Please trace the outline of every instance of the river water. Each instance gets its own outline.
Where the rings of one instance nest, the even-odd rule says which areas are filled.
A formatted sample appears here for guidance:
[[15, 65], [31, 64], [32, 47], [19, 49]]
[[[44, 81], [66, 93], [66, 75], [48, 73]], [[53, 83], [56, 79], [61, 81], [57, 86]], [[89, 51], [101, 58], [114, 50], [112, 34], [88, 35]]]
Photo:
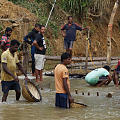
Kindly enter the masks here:
[[[43, 90], [41, 90], [42, 98], [42, 102], [36, 103], [31, 103], [27, 102], [21, 95], [20, 101], [16, 102], [15, 99], [15, 93], [14, 91], [10, 91], [8, 96], [7, 103], [4, 103], [0, 102], [0, 120], [120, 120], [120, 89], [116, 89], [112, 82], [109, 86], [105, 87], [105, 86], [100, 88], [94, 87], [90, 87], [84, 80], [80, 79], [70, 79], [71, 83], [71, 93], [75, 99], [76, 103], [77, 102], [83, 103], [88, 105], [88, 107], [84, 108], [77, 108], [65, 109], [57, 108], [54, 106], [55, 100], [54, 78], [52, 77], [44, 77], [45, 84], [43, 88]], [[112, 98], [107, 98], [106, 95], [111, 91], [113, 95]], [[78, 94], [74, 93], [76, 88], [78, 90]], [[0, 90], [0, 101], [2, 96], [2, 92]], [[97, 92], [99, 92], [99, 96], [97, 96]], [[87, 95], [89, 91], [90, 95]], [[84, 91], [84, 95], [82, 94]]]

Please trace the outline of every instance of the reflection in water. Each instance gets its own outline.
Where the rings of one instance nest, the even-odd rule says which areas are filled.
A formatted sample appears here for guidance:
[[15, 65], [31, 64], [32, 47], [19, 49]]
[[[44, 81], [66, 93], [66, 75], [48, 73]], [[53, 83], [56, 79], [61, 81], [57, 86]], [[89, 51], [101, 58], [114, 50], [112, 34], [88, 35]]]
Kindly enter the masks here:
[[[62, 120], [114, 120], [119, 120], [120, 118], [120, 97], [119, 90], [116, 89], [112, 83], [109, 86], [100, 88], [92, 87], [89, 86], [84, 80], [76, 79], [71, 79], [71, 92], [76, 102], [79, 102], [87, 104], [89, 106], [86, 108], [79, 109], [81, 108], [63, 109], [57, 108], [54, 106], [55, 98], [54, 80], [55, 79], [47, 77], [49, 78], [45, 78], [45, 81], [50, 83], [49, 88], [48, 88], [47, 84], [46, 87], [41, 91], [42, 95], [42, 102], [38, 103], [30, 103], [25, 101], [23, 97], [22, 96], [19, 102], [16, 102], [15, 99], [15, 93], [14, 91], [10, 91], [8, 98], [7, 103], [0, 103], [0, 120], [57, 120], [55, 119]], [[106, 96], [108, 92], [114, 92], [113, 97], [111, 98], [107, 98]], [[75, 89], [79, 90], [78, 91], [78, 94], [75, 94]], [[97, 92], [99, 92], [99, 96], [97, 96]], [[91, 94], [89, 95], [88, 96], [88, 91]], [[82, 95], [82, 92], [84, 92], [84, 95]], [[1, 97], [0, 99], [1, 101]]]

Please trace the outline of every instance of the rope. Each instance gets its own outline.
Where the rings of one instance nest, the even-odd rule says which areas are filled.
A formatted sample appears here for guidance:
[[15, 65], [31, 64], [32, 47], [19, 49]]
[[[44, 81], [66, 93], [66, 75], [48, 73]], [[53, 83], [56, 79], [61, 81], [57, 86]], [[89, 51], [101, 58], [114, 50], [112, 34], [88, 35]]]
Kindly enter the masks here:
[[98, 68], [97, 67], [94, 63], [92, 59], [92, 54], [90, 48], [89, 50], [90, 46], [89, 48], [89, 41], [88, 44], [88, 50], [90, 59], [94, 67], [94, 68]]
[[56, 0], [54, 0], [54, 1], [51, 11], [50, 11], [48, 19], [46, 23], [45, 28], [47, 28], [48, 23], [50, 19], [52, 12], [56, 3]]
[[93, 68], [97, 68], [97, 67], [94, 63], [92, 59], [92, 54], [90, 49], [91, 47], [91, 42], [89, 38], [86, 38], [87, 41], [88, 39], [88, 51], [90, 59], [90, 61], [91, 61], [93, 66], [95, 67]]

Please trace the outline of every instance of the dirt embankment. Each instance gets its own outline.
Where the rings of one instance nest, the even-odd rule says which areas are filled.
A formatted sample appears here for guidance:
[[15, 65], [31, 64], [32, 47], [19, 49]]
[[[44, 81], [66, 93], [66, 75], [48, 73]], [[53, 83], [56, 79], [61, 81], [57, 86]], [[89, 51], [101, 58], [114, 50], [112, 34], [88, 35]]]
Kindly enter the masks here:
[[[26, 9], [7, 1], [8, 0], [0, 0], [0, 21], [0, 25], [3, 29], [7, 26], [14, 26], [14, 24], [18, 24], [18, 26], [14, 28], [11, 38], [12, 39], [14, 38], [19, 40], [22, 41], [24, 35], [28, 33], [27, 32], [33, 28], [33, 26], [37, 20], [37, 17]], [[114, 0], [113, 3], [105, 13], [101, 18], [99, 17], [94, 18], [86, 20], [86, 21], [83, 20], [83, 24], [85, 22], [90, 26], [91, 30], [91, 45], [92, 55], [95, 56], [106, 56], [107, 46], [107, 32], [109, 20], [111, 14], [112, 8], [113, 10]], [[60, 30], [56, 31], [58, 32], [58, 38], [53, 38], [52, 36], [52, 32], [50, 27], [47, 28], [46, 36], [48, 40], [47, 43], [48, 44], [50, 45], [50, 49], [49, 49], [46, 51], [50, 50], [53, 56], [54, 55], [59, 55], [64, 51], [63, 46], [63, 38], [60, 33]], [[120, 7], [119, 7], [116, 14], [114, 21], [113, 28], [113, 32], [112, 37], [113, 35], [112, 42], [112, 56], [119, 56], [120, 54], [119, 48], [120, 46]], [[82, 35], [81, 32], [77, 32], [77, 38], [74, 44], [73, 51], [73, 55], [76, 56], [85, 56], [86, 43], [86, 39], [87, 35], [84, 31]], [[51, 20], [53, 20], [58, 23], [56, 24], [59, 26], [60, 26], [68, 21], [64, 21], [67, 19], [68, 14], [67, 14], [57, 6], [55, 6], [55, 8], [51, 18]], [[27, 23], [27, 27], [26, 27], [24, 19], [25, 20], [26, 18], [29, 22]], [[57, 18], [57, 22], [55, 19], [53, 18]], [[2, 19], [8, 19], [7, 21]], [[76, 22], [79, 23], [79, 21]]]
[[[90, 26], [91, 30], [91, 38], [90, 36], [91, 41], [91, 45], [92, 55], [95, 56], [106, 56], [107, 52], [107, 36], [108, 26], [111, 14], [115, 1], [116, 0], [113, 0], [113, 1], [107, 10], [105, 11], [104, 12], [102, 17], [98, 17], [94, 16], [95, 17], [88, 16], [93, 19], [86, 20], [88, 21], [87, 22], [88, 26]], [[120, 45], [120, 7], [118, 7], [117, 12], [115, 16], [113, 25], [112, 42], [112, 56], [120, 56], [120, 49], [119, 51]], [[80, 33], [78, 33], [77, 40], [74, 45], [74, 49], [73, 51], [75, 55], [81, 56], [85, 56], [85, 50], [86, 44], [85, 46], [86, 40], [86, 35], [84, 36], [80, 36]], [[84, 19], [83, 22], [84, 24]]]
[[[3, 34], [6, 27], [8, 27], [8, 26], [13, 28], [13, 32], [11, 38], [12, 39], [16, 39], [20, 41], [24, 40], [23, 39], [23, 36], [28, 32], [27, 30], [33, 27], [33, 26], [37, 20], [37, 18], [34, 14], [29, 12], [26, 8], [23, 8], [17, 5], [13, 4], [13, 3], [6, 0], [0, 0], [0, 26], [2, 29], [1, 28], [1, 32], [2, 30], [1, 35]], [[26, 26], [25, 24], [30, 24]], [[27, 23], [24, 22], [28, 21], [27, 22]]]
[[[73, 20], [75, 21], [82, 26], [84, 24], [88, 25], [90, 27], [91, 31], [91, 38], [90, 36], [91, 42], [91, 47], [92, 55], [95, 56], [106, 56], [107, 52], [107, 36], [108, 26], [111, 14], [114, 4], [116, 0], [110, 1], [112, 1], [111, 4], [108, 9], [106, 9], [103, 13], [102, 17], [100, 16], [88, 16], [88, 19], [83, 19], [82, 23], [81, 23], [75, 19]], [[118, 7], [117, 12], [115, 16], [113, 25], [112, 42], [112, 56], [119, 56], [120, 54], [120, 49], [119, 51], [120, 45], [120, 7]], [[86, 41], [87, 35], [83, 30], [83, 33], [79, 32], [77, 32], [77, 38], [74, 44], [73, 49], [73, 55], [76, 56], [85, 56], [86, 46]], [[60, 52], [64, 51], [63, 50], [63, 38], [60, 34], [57, 40], [52, 44], [56, 44], [54, 45], [58, 47], [54, 50], [56, 50]], [[56, 16], [58, 12], [60, 17], [61, 16], [63, 17], [59, 18], [61, 19], [60, 25], [67, 22], [66, 20], [68, 15], [66, 13], [66, 17], [64, 14], [64, 17], [59, 13], [61, 11], [57, 8], [55, 12], [54, 10], [54, 15]]]

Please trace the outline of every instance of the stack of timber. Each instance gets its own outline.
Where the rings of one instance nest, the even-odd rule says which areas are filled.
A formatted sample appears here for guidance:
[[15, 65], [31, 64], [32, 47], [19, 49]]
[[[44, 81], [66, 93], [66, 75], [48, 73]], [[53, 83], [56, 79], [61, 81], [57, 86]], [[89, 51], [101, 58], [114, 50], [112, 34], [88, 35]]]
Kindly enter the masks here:
[[[86, 57], [72, 57], [72, 61], [79, 62], [85, 62], [86, 61]], [[46, 58], [45, 56], [46, 60], [51, 60], [60, 61], [61, 57], [59, 56], [46, 56]], [[105, 57], [93, 57], [92, 56], [92, 61], [106, 61], [107, 58]], [[111, 57], [111, 60], [118, 60], [120, 57]], [[88, 56], [88, 61], [91, 61], [91, 58], [89, 57]]]
[[[103, 67], [103, 66], [108, 64], [107, 63], [106, 61], [91, 61], [93, 62], [88, 62], [88, 69], [91, 70], [96, 68]], [[68, 68], [74, 68], [79, 69], [80, 68], [85, 69], [85, 62], [80, 62], [82, 63], [74, 63], [68, 66]], [[117, 65], [118, 61], [119, 60], [112, 60], [111, 62], [111, 66], [113, 66]]]
[[[89, 56], [88, 58], [88, 64], [87, 68], [90, 70], [92, 70], [96, 68], [102, 67], [107, 64], [106, 59], [108, 58], [104, 57], [92, 57], [92, 60]], [[68, 65], [68, 68], [74, 68], [79, 69], [80, 68], [85, 69], [85, 67], [86, 57], [74, 57], [73, 56], [72, 61], [75, 62], [70, 65]], [[46, 60], [51, 60], [54, 61], [52, 60], [56, 61], [60, 61], [60, 56], [46, 56]], [[120, 58], [120, 57], [111, 57], [111, 62], [110, 66], [112, 66], [116, 65], [118, 61]]]

